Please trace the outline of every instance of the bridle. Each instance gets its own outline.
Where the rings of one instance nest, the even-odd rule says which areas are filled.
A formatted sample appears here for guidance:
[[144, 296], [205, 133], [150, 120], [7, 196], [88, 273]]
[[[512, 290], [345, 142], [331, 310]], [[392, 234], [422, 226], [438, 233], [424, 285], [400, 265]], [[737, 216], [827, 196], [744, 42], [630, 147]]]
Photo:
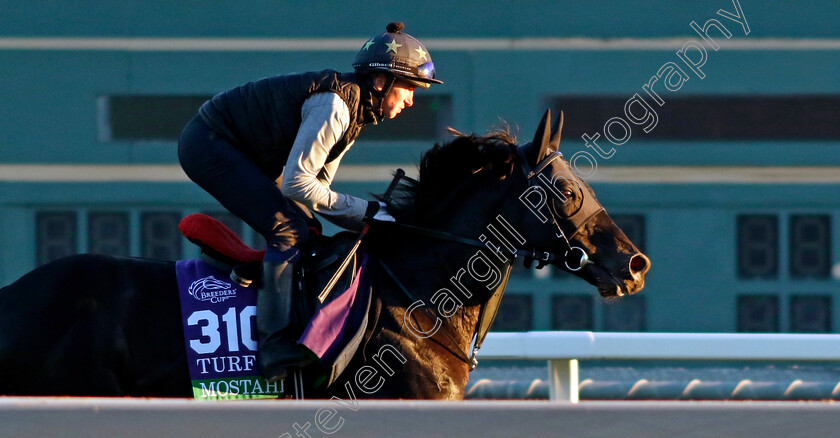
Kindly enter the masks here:
[[[569, 239], [573, 237], [598, 214], [606, 210], [596, 203], [597, 208], [583, 208], [587, 206], [583, 190], [578, 187], [581, 198], [581, 208], [568, 217], [574, 228], [572, 234], [567, 234], [557, 221], [557, 214], [556, 210], [550, 217], [556, 229], [555, 236], [565, 247], [562, 257], [553, 256], [553, 260], [562, 259], [566, 268], [572, 272], [577, 272], [587, 264], [591, 262], [585, 250], [576, 246], [572, 246]], [[553, 189], [552, 183], [556, 180], [556, 174], [546, 177], [543, 173], [554, 160], [563, 158], [562, 152], [554, 152], [546, 156], [535, 168], [531, 169], [523, 153], [517, 148], [517, 153], [522, 159], [522, 163], [529, 189], [536, 187], [540, 187], [539, 182], [543, 183], [554, 196], [560, 196]], [[541, 269], [548, 261], [541, 261], [537, 267]], [[575, 262], [570, 267], [569, 261]], [[575, 258], [575, 254], [580, 255]]]
[[[481, 305], [477, 325], [470, 339], [473, 344], [472, 354], [468, 355], [448, 330], [442, 331], [454, 349], [453, 354], [470, 366], [471, 371], [478, 365], [477, 354], [495, 318], [512, 267], [517, 257], [522, 257], [529, 268], [535, 260], [539, 269], [550, 263], [562, 260], [566, 268], [571, 272], [577, 272], [591, 262], [587, 253], [580, 247], [572, 246], [566, 234], [552, 213], [551, 219], [556, 228], [555, 236], [562, 242], [565, 248], [562, 254], [533, 249], [517, 248], [506, 252], [512, 256], [504, 265], [505, 275], [486, 303]], [[483, 241], [465, 237], [442, 231], [406, 224], [386, 222], [380, 225], [395, 227], [423, 237], [452, 242], [479, 248], [488, 248]], [[523, 169], [529, 189], [538, 186], [538, 180], [551, 182], [541, 173], [555, 160], [564, 156], [559, 152], [554, 152], [541, 161], [535, 168], [531, 169], [522, 152], [517, 148], [516, 152], [521, 158]], [[574, 237], [587, 223], [604, 209], [600, 205], [594, 209], [580, 209], [569, 217], [576, 229], [569, 236]], [[378, 259], [379, 265], [403, 293], [414, 303], [419, 299], [403, 284], [383, 260]], [[414, 183], [418, 182], [398, 170], [392, 186], [401, 179]], [[430, 321], [435, 320], [423, 306], [420, 309]], [[583, 221], [574, 217], [582, 213], [586, 214]], [[581, 199], [582, 207], [585, 200]], [[539, 174], [543, 178], [536, 178]]]
[[[572, 246], [569, 239], [574, 237], [578, 232], [598, 214], [606, 210], [596, 203], [597, 207], [588, 209], [582, 208], [569, 216], [570, 221], [575, 228], [571, 234], [567, 234], [559, 224], [555, 215], [551, 214], [551, 220], [556, 229], [555, 236], [564, 246], [562, 254], [546, 251], [537, 250], [536, 247], [530, 249], [518, 248], [508, 253], [514, 257], [522, 257], [527, 268], [536, 260], [538, 270], [550, 263], [562, 260], [566, 268], [571, 272], [576, 272], [591, 262], [585, 250], [577, 246]], [[396, 223], [387, 223], [421, 236], [459, 243], [480, 248], [486, 248], [484, 241], [464, 237], [442, 231], [412, 225]], [[551, 153], [546, 157], [532, 170], [522, 152], [517, 149], [517, 153], [522, 159], [522, 166], [528, 185], [528, 189], [539, 187], [539, 179], [545, 184], [550, 184], [552, 180], [542, 174], [554, 160], [563, 158], [562, 153], [558, 152]], [[395, 180], [403, 179], [412, 183], [417, 184], [416, 180], [407, 176], [399, 168]], [[581, 206], [585, 205], [585, 200], [581, 198]], [[543, 178], [536, 178], [539, 174]]]

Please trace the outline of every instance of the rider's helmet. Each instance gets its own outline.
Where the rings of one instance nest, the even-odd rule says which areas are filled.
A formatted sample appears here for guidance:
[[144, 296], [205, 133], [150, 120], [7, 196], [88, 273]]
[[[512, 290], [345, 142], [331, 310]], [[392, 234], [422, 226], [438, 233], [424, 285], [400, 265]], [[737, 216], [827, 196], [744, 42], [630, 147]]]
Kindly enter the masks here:
[[383, 72], [390, 76], [389, 87], [393, 82], [393, 78], [401, 79], [421, 88], [428, 89], [432, 83], [443, 84], [443, 82], [435, 78], [435, 67], [430, 55], [423, 45], [416, 38], [401, 32], [404, 27], [403, 22], [394, 22], [386, 25], [386, 33], [374, 36], [364, 44], [352, 64], [356, 72], [369, 75], [370, 73]]

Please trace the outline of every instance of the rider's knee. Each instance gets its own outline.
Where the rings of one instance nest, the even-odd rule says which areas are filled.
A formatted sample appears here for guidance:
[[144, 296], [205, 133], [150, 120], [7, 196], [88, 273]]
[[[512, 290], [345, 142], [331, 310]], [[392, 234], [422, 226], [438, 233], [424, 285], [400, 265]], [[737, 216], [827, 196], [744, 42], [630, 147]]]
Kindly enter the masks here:
[[307, 222], [303, 219], [298, 217], [291, 218], [287, 217], [280, 213], [275, 214], [275, 226], [265, 236], [268, 247], [298, 247], [304, 244], [309, 238], [309, 230]]

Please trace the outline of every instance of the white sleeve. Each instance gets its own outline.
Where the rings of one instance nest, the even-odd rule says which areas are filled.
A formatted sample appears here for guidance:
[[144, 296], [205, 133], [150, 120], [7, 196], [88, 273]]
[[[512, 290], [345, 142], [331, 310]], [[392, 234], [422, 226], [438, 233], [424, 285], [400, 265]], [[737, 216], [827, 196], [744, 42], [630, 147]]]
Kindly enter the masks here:
[[330, 185], [335, 175], [341, 156], [330, 163], [326, 163], [330, 150], [344, 135], [350, 123], [349, 108], [337, 94], [330, 92], [314, 94], [305, 101], [301, 111], [302, 121], [284, 169], [281, 190], [284, 196], [302, 203], [312, 210], [340, 226], [352, 229], [360, 229], [369, 202], [356, 197], [335, 192], [330, 189]]
[[352, 147], [355, 141], [349, 143], [345, 149], [340, 153], [336, 159], [328, 163], [325, 163], [321, 173], [319, 175], [319, 181], [328, 186], [332, 183], [339, 166], [341, 160], [349, 149]]

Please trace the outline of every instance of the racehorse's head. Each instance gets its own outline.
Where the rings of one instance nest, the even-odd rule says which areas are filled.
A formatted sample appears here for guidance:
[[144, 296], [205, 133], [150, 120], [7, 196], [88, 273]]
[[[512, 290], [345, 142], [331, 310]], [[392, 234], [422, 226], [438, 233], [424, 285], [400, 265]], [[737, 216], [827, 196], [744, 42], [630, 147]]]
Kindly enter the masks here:
[[[477, 237], [488, 248], [502, 246], [533, 258], [571, 272], [596, 286], [603, 297], [610, 297], [636, 293], [643, 288], [645, 275], [650, 268], [650, 260], [635, 247], [604, 210], [587, 183], [576, 175], [558, 150], [563, 119], [551, 130], [550, 112], [546, 112], [534, 138], [533, 142], [517, 146], [515, 138], [506, 131], [496, 131], [484, 137], [463, 134], [453, 130], [454, 139], [442, 145], [436, 145], [424, 155], [420, 165], [420, 179], [396, 191], [388, 209], [400, 222], [438, 230], [444, 230], [458, 236]], [[521, 234], [522, 239], [512, 238], [502, 242], [488, 224], [500, 225], [499, 215]]]
[[534, 243], [539, 250], [562, 256], [553, 258], [550, 262], [561, 269], [574, 273], [597, 287], [600, 294], [605, 297], [618, 296], [635, 293], [643, 289], [645, 276], [650, 267], [650, 260], [638, 250], [609, 216], [598, 201], [589, 185], [572, 171], [569, 164], [558, 150], [562, 125], [562, 113], [559, 121], [552, 130], [550, 111], [546, 111], [532, 142], [519, 146], [517, 150], [527, 182], [527, 187], [518, 198], [529, 212], [524, 221], [523, 233], [528, 241]]

